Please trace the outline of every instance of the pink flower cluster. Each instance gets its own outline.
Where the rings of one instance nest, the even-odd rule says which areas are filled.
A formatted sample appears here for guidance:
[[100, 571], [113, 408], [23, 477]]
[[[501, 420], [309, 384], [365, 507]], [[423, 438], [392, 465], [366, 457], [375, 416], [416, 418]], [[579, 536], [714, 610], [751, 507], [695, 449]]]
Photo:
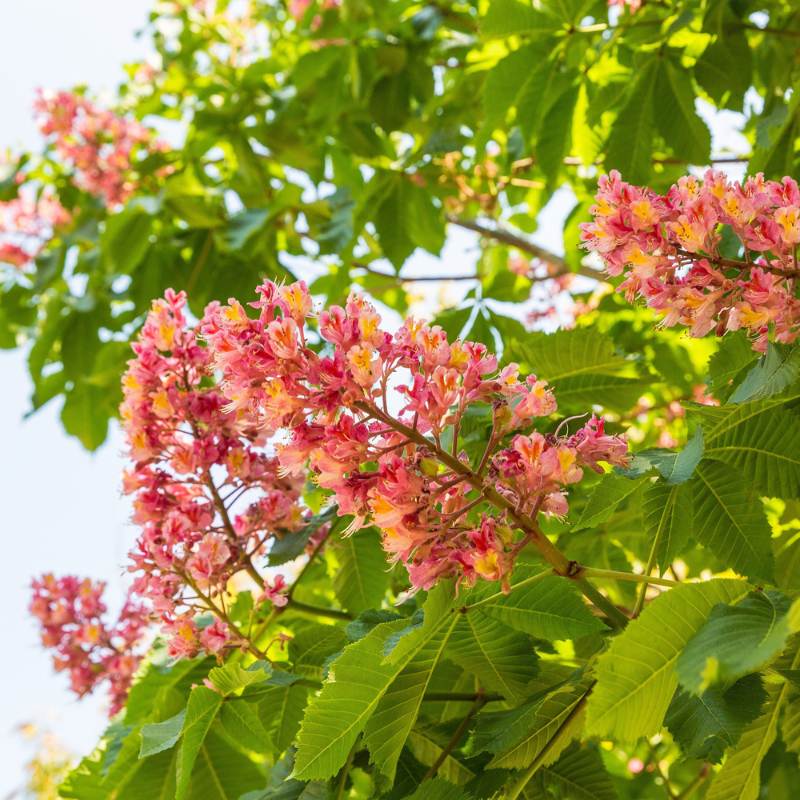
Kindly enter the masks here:
[[141, 608], [130, 601], [126, 603], [115, 625], [108, 625], [102, 619], [107, 610], [101, 599], [105, 584], [69, 576], [57, 579], [49, 573], [32, 582], [33, 595], [29, 610], [41, 623], [41, 638], [44, 646], [55, 650], [53, 657], [56, 671], [69, 671], [72, 690], [80, 696], [87, 694], [103, 681], [110, 682], [111, 707], [110, 716], [121, 710], [141, 658], [131, 652], [141, 636], [145, 621]]
[[155, 141], [153, 131], [134, 120], [127, 119], [97, 105], [86, 98], [74, 92], [40, 92], [34, 106], [38, 128], [45, 136], [52, 137], [57, 155], [76, 171], [76, 185], [95, 196], [103, 196], [107, 206], [112, 207], [127, 200], [139, 186], [136, 176], [134, 160], [138, 155], [165, 149], [163, 145]]
[[[124, 400], [120, 411], [134, 468], [124, 475], [124, 492], [134, 494], [134, 522], [143, 527], [128, 570], [137, 574], [132, 591], [148, 600], [170, 639], [170, 654], [175, 657], [192, 657], [201, 651], [216, 653], [228, 646], [241, 646], [242, 639], [226, 617], [227, 583], [235, 574], [245, 570], [265, 588], [258, 602], [269, 601], [278, 606], [285, 604], [286, 585], [279, 575], [274, 587], [264, 584], [253, 564], [272, 539], [289, 535], [305, 522], [299, 502], [304, 478], [281, 476], [276, 458], [264, 451], [265, 433], [246, 409], [232, 411], [207, 375], [211, 362], [211, 352], [199, 343], [196, 329], [188, 329], [184, 313], [185, 295], [168, 291], [165, 300], [155, 302], [141, 332], [124, 379]], [[200, 631], [194, 619], [196, 613], [210, 611], [217, 617], [215, 623]], [[213, 304], [201, 324], [208, 327], [220, 312]]]
[[[624, 183], [616, 170], [600, 179], [597, 203], [591, 209], [595, 221], [581, 224], [583, 246], [599, 252], [611, 276], [626, 275], [619, 291], [625, 290], [629, 300], [642, 296], [650, 307], [665, 313], [662, 325], [687, 324], [692, 336], [699, 337], [714, 329], [719, 337], [729, 330], [746, 329], [754, 342], [754, 349], [764, 351], [770, 331], [778, 342], [794, 342], [800, 331], [800, 304], [795, 294], [798, 276], [797, 247], [800, 242], [800, 194], [797, 183], [787, 176], [782, 182], [766, 181], [760, 173], [743, 184], [729, 181], [723, 173], [709, 170], [702, 181], [686, 175], [665, 196]], [[727, 225], [742, 247], [743, 261], [724, 258], [718, 248]]]
[[[514, 502], [521, 513], [565, 514], [568, 506], [562, 488], [580, 479], [582, 464], [598, 470], [597, 461], [625, 465], [628, 447], [622, 438], [605, 435], [602, 422], [594, 419], [573, 437], [516, 436], [510, 449], [494, 452], [503, 436], [557, 410], [552, 391], [533, 375], [520, 381], [517, 364], [498, 370], [497, 359], [482, 344], [448, 340], [442, 328], [409, 318], [394, 336], [380, 329], [381, 318], [363, 296], [351, 295], [345, 307], [334, 306], [314, 317], [307, 286], [302, 282], [280, 287], [267, 281], [259, 288], [258, 319], [251, 319], [238, 302], [211, 311], [200, 326], [212, 353], [212, 367], [222, 373], [229, 414], [246, 414], [265, 429], [289, 428], [292, 436], [279, 450], [279, 463], [290, 475], [303, 476], [305, 469], [339, 506], [339, 514], [353, 516], [350, 532], [372, 523], [382, 529], [385, 550], [407, 566], [414, 587], [429, 588], [441, 577], [457, 576], [466, 581], [506, 579], [520, 545], [507, 519], [472, 510], [483, 503], [484, 469], [491, 463], [492, 481], [499, 480], [498, 490]], [[493, 405], [494, 431], [481, 464], [474, 471], [457, 448], [459, 424], [469, 405]], [[324, 346], [321, 356], [307, 345], [307, 323], [315, 318]], [[440, 442], [446, 432], [453, 439], [452, 454], [445, 454]], [[390, 407], [390, 389], [402, 395], [397, 409]]]
[[71, 217], [70, 213], [52, 196], [43, 195], [37, 199], [32, 199], [22, 196], [7, 202], [0, 202], [0, 261], [10, 264], [22, 270], [36, 258], [52, 237], [57, 229], [69, 224]]

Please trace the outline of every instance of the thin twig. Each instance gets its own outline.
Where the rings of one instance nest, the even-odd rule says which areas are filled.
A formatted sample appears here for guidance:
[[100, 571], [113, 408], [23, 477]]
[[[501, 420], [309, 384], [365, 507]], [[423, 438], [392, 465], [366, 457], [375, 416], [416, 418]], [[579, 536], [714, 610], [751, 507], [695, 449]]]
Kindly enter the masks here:
[[451, 739], [439, 755], [420, 783], [424, 783], [434, 777], [439, 769], [455, 747], [467, 729], [472, 719], [487, 701], [485, 695], [480, 694]]

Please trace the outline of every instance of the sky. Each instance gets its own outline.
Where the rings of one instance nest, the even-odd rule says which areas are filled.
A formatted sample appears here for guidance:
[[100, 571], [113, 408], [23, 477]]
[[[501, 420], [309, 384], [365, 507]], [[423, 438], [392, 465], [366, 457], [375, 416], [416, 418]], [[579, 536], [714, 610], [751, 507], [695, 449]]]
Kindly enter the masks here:
[[[66, 675], [54, 675], [49, 655], [39, 646], [37, 630], [27, 611], [31, 576], [47, 571], [89, 575], [107, 580], [112, 598], [119, 604], [122, 594], [121, 566], [135, 534], [128, 522], [129, 507], [119, 494], [122, 438], [118, 430], [98, 453], [90, 456], [77, 441], [63, 434], [58, 420], [59, 400], [23, 422], [31, 389], [22, 351], [0, 351], [0, 421], [0, 447], [0, 521], [4, 571], [3, 610], [4, 644], [13, 654], [0, 660], [0, 797], [4, 800], [22, 783], [23, 765], [33, 752], [14, 728], [30, 720], [51, 727], [74, 753], [90, 752], [106, 722], [102, 697], [77, 701], [67, 687]], [[39, 138], [29, 111], [36, 88], [65, 88], [83, 82], [99, 89], [113, 90], [124, 77], [122, 63], [146, 56], [147, 43], [133, 34], [146, 24], [151, 0], [6, 0], [0, 15], [0, 151], [11, 145], [39, 148]]]
[[[6, 800], [23, 782], [23, 766], [33, 751], [14, 730], [22, 723], [34, 722], [55, 732], [72, 752], [81, 756], [92, 750], [107, 721], [103, 694], [78, 701], [68, 688], [66, 676], [53, 674], [49, 655], [40, 647], [35, 624], [27, 612], [30, 578], [48, 571], [107, 580], [111, 606], [119, 608], [127, 581], [122, 567], [136, 533], [129, 521], [130, 503], [120, 495], [123, 437], [115, 426], [108, 441], [95, 455], [85, 452], [78, 441], [64, 434], [59, 421], [60, 399], [25, 420], [31, 387], [25, 368], [25, 351], [0, 351], [0, 406], [2, 458], [0, 462], [0, 520], [6, 579], [3, 595], [4, 642], [13, 649], [14, 655], [0, 660], [0, 800]], [[145, 25], [151, 0], [28, 0], [16, 3], [5, 0], [0, 28], [0, 151], [11, 144], [37, 150], [40, 142], [29, 111], [36, 88], [65, 88], [85, 82], [95, 91], [112, 91], [123, 78], [122, 64], [147, 56], [147, 38], [137, 39], [134, 32]], [[474, 235], [461, 231], [449, 238], [441, 263], [434, 266], [432, 256], [418, 255], [405, 267], [404, 274], [463, 274], [473, 268], [478, 249]], [[540, 231], [533, 237], [539, 244], [559, 252], [563, 220], [571, 205], [569, 192], [560, 192], [540, 221]], [[711, 124], [715, 148], [746, 152], [747, 146], [734, 130], [742, 118], [728, 113], [712, 117], [702, 105], [699, 109]], [[428, 293], [440, 290], [427, 284]]]

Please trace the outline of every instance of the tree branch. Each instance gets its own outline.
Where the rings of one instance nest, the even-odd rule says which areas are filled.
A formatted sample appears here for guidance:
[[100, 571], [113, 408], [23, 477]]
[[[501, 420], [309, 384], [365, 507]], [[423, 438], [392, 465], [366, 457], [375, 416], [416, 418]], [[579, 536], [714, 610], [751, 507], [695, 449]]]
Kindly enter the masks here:
[[470, 230], [531, 255], [557, 268], [554, 274], [547, 276], [547, 278], [554, 278], [569, 274], [577, 274], [600, 281], [604, 280], [602, 273], [590, 267], [582, 266], [574, 273], [567, 261], [561, 256], [555, 254], [527, 240], [501, 229], [489, 229], [473, 220], [464, 219], [455, 215], [447, 215], [447, 221], [457, 226]]

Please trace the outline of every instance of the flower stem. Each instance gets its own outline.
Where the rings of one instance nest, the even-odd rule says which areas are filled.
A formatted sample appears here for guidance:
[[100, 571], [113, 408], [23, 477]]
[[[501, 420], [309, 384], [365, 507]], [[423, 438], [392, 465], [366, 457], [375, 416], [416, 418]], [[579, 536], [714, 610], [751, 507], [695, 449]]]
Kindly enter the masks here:
[[[392, 418], [373, 406], [358, 400], [353, 406], [372, 416], [403, 435], [412, 442], [433, 451], [439, 461], [454, 472], [465, 477], [467, 482], [498, 510], [505, 511], [512, 521], [526, 532], [543, 557], [552, 565], [556, 573], [564, 577], [573, 577], [576, 564], [568, 559], [543, 533], [536, 522], [529, 516], [516, 510], [514, 504], [502, 495], [467, 465], [452, 456], [419, 432]], [[631, 620], [581, 576], [576, 576], [576, 584], [583, 594], [616, 626], [623, 627]]]

